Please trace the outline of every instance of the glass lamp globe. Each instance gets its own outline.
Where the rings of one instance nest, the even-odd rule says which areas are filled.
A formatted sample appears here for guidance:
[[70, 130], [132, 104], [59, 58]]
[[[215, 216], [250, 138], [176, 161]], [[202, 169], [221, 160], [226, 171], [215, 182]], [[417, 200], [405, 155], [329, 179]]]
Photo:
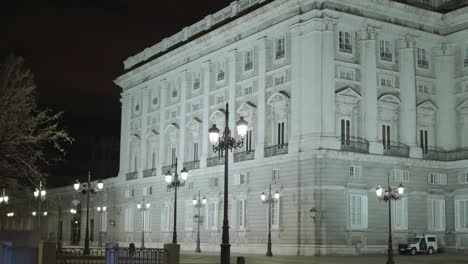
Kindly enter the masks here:
[[76, 192], [77, 191], [78, 191], [80, 187], [80, 183], [77, 179], [73, 186]]
[[263, 191], [261, 194], [261, 200], [264, 201], [266, 200], [266, 195]]
[[4, 200], [4, 197], [0, 197], [0, 202], [1, 204]]
[[207, 201], [206, 197], [203, 197], [202, 199], [202, 203], [205, 204], [207, 203]]
[[242, 138], [246, 136], [248, 128], [248, 122], [243, 118], [245, 117], [240, 117], [240, 120], [236, 123], [237, 127], [237, 131], [238, 135]]
[[36, 216], [36, 212], [34, 210], [32, 213], [33, 216]]
[[209, 130], [209, 139], [211, 143], [211, 144], [216, 145], [218, 143], [220, 134], [220, 130], [217, 128], [215, 124], [213, 124], [213, 125]]
[[46, 191], [44, 190], [42, 190], [40, 191], [41, 197], [45, 197], [46, 195]]
[[187, 180], [188, 176], [188, 172], [185, 167], [184, 167], [181, 172], [182, 181], [183, 179], [184, 181]]
[[39, 196], [39, 190], [36, 188], [34, 192], [35, 193], [33, 193], [36, 198]]
[[145, 206], [148, 210], [151, 206], [151, 204], [150, 203], [146, 203]]
[[382, 191], [383, 191], [382, 187], [378, 186], [380, 187], [376, 188], [376, 195], [379, 197], [383, 196], [382, 195]]
[[98, 189], [101, 190], [103, 189], [104, 184], [102, 180], [99, 180], [97, 184]]
[[107, 209], [107, 207], [105, 206], [102, 207], [103, 212], [105, 212]]
[[48, 214], [48, 212], [46, 211], [42, 213], [44, 214], [42, 215], [47, 216]]
[[168, 171], [165, 176], [165, 179], [166, 183], [170, 183], [172, 179], [172, 173], [171, 175], [170, 171]]
[[193, 204], [193, 205], [197, 205], [198, 201], [196, 198], [193, 198], [193, 202], [192, 200]]
[[7, 202], [8, 204], [9, 198], [8, 196], [4, 196], [3, 199], [3, 200], [6, 204]]
[[280, 197], [280, 194], [278, 190], [277, 190], [274, 195], [274, 197], [277, 201]]
[[141, 209], [141, 204], [139, 202], [137, 205], [137, 209]]
[[404, 192], [404, 187], [400, 182], [400, 184], [397, 189], [398, 189], [398, 192], [401, 196]]
[[97, 207], [97, 211], [100, 212], [101, 211], [101, 207]]

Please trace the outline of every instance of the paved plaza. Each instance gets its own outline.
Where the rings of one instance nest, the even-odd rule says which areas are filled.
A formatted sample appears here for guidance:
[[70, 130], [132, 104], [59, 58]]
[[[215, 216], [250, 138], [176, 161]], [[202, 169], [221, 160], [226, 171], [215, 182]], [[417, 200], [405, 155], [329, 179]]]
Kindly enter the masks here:
[[[290, 263], [305, 264], [320, 264], [324, 263], [329, 264], [344, 264], [348, 263], [371, 264], [386, 263], [386, 256], [382, 255], [362, 256], [325, 256], [307, 257], [285, 256], [280, 256], [268, 257], [260, 255], [244, 254], [236, 254], [234, 253], [231, 260], [231, 264], [236, 264], [236, 257], [240, 255], [245, 256], [245, 264], [286, 264]], [[410, 256], [403, 256], [395, 255], [395, 264], [412, 264], [416, 263], [421, 264], [468, 264], [468, 254], [459, 254], [445, 253], [443, 254]], [[182, 252], [181, 260], [181, 264], [219, 264], [219, 255], [212, 253], [203, 253], [199, 254]]]

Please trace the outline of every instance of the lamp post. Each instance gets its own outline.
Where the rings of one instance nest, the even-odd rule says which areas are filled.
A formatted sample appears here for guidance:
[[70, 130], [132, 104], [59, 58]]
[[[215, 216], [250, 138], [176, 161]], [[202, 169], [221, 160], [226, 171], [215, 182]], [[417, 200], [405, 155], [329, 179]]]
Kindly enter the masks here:
[[38, 199], [38, 216], [39, 214], [38, 221], [38, 229], [42, 238], [41, 221], [41, 204], [46, 198], [46, 191], [44, 186], [43, 185], [42, 181], [39, 181], [39, 188], [36, 188], [33, 194], [37, 201]]
[[[0, 206], [6, 206], [8, 204], [9, 198], [6, 194], [5, 192], [5, 188], [3, 188], [3, 191], [1, 196], [0, 197]], [[0, 218], [1, 224], [1, 228], [0, 230], [3, 230], [3, 228], [5, 220], [3, 216], [3, 209], [0, 213], [1, 213], [1, 220]], [[8, 215], [7, 216], [8, 218]]]
[[71, 210], [70, 208], [70, 212], [73, 216], [74, 221], [73, 219], [74, 228], [72, 228], [73, 234], [72, 240], [72, 244], [76, 244], [77, 245], [79, 244], [77, 240], [77, 228], [78, 222], [75, 218], [76, 214], [77, 214], [77, 210], [72, 208]]
[[248, 127], [248, 122], [241, 117], [239, 121], [236, 123], [237, 127], [237, 134], [241, 137], [238, 141], [232, 136], [228, 125], [229, 123], [229, 104], [226, 102], [225, 119], [225, 128], [222, 136], [220, 138], [220, 130], [214, 124], [209, 130], [209, 137], [210, 141], [213, 145], [213, 152], [219, 152], [224, 151], [225, 164], [224, 173], [224, 209], [222, 233], [221, 256], [221, 264], [230, 264], [230, 253], [229, 234], [228, 211], [228, 150], [231, 150], [242, 147]]
[[145, 224], [145, 211], [149, 210], [151, 206], [152, 205], [148, 202], [145, 203], [143, 199], [142, 203], [137, 203], [137, 209], [141, 211], [142, 213], [142, 230], [141, 245], [141, 249], [143, 249], [145, 248], [144, 244], [145, 238], [144, 240]]
[[175, 172], [172, 176], [172, 174], [168, 169], [168, 171], [165, 176], [165, 180], [167, 184], [167, 189], [168, 191], [172, 189], [174, 189], [174, 220], [173, 235], [172, 244], [177, 244], [177, 231], [176, 227], [177, 209], [177, 189], [182, 187], [185, 186], [185, 181], [187, 180], [188, 176], [188, 171], [184, 168], [182, 169], [181, 174], [182, 181], [180, 180], [178, 175], [177, 172], [177, 157], [175, 160], [175, 164], [172, 164], [172, 167], [175, 167]]
[[387, 183], [387, 188], [385, 190], [381, 187], [376, 188], [376, 194], [379, 199], [388, 202], [388, 241], [387, 260], [387, 264], [394, 264], [393, 254], [392, 241], [392, 233], [391, 210], [391, 200], [399, 200], [404, 192], [404, 186], [400, 183], [397, 188], [392, 188], [390, 185], [390, 178], [388, 174]]
[[[107, 208], [106, 206], [98, 206], [96, 209], [97, 211], [100, 215], [101, 225], [101, 229], [99, 233], [98, 244], [99, 247], [102, 247], [102, 232], [103, 234], [102, 221], [103, 223], [102, 218], [103, 217], [102, 215], [106, 212]], [[107, 219], [106, 220], [107, 222]], [[107, 226], [107, 223], [106, 224]]]
[[201, 220], [200, 209], [205, 206], [207, 201], [206, 198], [206, 197], [201, 198], [200, 191], [198, 193], [198, 198], [195, 196], [193, 199], [194, 208], [195, 206], [198, 210], [198, 213], [196, 217], [197, 219], [197, 235], [196, 248], [195, 252], [197, 253], [201, 253], [200, 244], [200, 226]]
[[89, 243], [89, 199], [90, 193], [96, 193], [101, 190], [102, 190], [104, 185], [102, 181], [100, 179], [98, 182], [96, 187], [91, 187], [91, 176], [89, 171], [88, 173], [88, 178], [87, 183], [82, 186], [81, 191], [80, 188], [80, 183], [77, 179], [73, 186], [76, 191], [80, 192], [84, 195], [86, 195], [87, 202], [86, 215], [86, 222], [85, 241], [84, 255], [88, 255], [90, 254]]
[[274, 196], [272, 196], [271, 191], [271, 185], [270, 183], [269, 188], [268, 197], [263, 191], [261, 195], [261, 199], [264, 203], [268, 203], [269, 208], [268, 215], [268, 236], [267, 249], [266, 256], [273, 257], [272, 253], [271, 232], [271, 217], [272, 203], [276, 203], [280, 196], [280, 194], [278, 190], [274, 193]]

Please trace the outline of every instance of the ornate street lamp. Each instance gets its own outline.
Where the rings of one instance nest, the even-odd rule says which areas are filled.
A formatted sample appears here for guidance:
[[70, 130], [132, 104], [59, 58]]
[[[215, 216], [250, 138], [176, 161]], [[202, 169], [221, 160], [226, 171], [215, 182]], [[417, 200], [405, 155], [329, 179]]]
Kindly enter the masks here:
[[85, 241], [84, 255], [88, 255], [90, 254], [89, 243], [89, 199], [90, 193], [96, 193], [101, 190], [102, 190], [104, 185], [102, 181], [103, 180], [99, 180], [96, 186], [97, 187], [92, 187], [91, 184], [91, 176], [89, 171], [88, 174], [88, 178], [87, 183], [83, 184], [83, 185], [80, 191], [80, 183], [77, 179], [73, 186], [76, 191], [80, 192], [84, 195], [86, 195], [87, 202], [86, 215], [86, 222]]
[[144, 240], [145, 224], [145, 211], [149, 210], [151, 206], [152, 205], [148, 202], [145, 203], [143, 199], [142, 203], [137, 203], [137, 209], [141, 211], [142, 213], [142, 230], [141, 245], [141, 249], [143, 249], [145, 248], [144, 244], [145, 238]]
[[175, 168], [175, 172], [176, 173], [172, 174], [169, 169], [165, 176], [165, 180], [167, 184], [167, 190], [169, 191], [173, 189], [174, 191], [174, 218], [173, 237], [172, 242], [173, 244], [177, 244], [177, 230], [176, 226], [177, 210], [177, 189], [182, 187], [185, 186], [185, 181], [187, 180], [188, 176], [188, 172], [184, 167], [181, 172], [181, 176], [182, 180], [180, 180], [178, 175], [177, 172], [177, 158], [175, 159], [175, 163], [171, 166]]
[[39, 188], [36, 188], [34, 192], [33, 193], [34, 196], [38, 202], [38, 216], [39, 214], [38, 221], [38, 228], [40, 232], [40, 233], [42, 237], [41, 224], [41, 208], [42, 200], [43, 202], [46, 198], [46, 191], [44, 186], [43, 185], [42, 181], [39, 181]]
[[[1, 196], [0, 197], [0, 206], [7, 206], [9, 199], [5, 192], [5, 190], [3, 187], [3, 192]], [[0, 211], [1, 216], [0, 217], [1, 223], [0, 230], [3, 230], [3, 226], [5, 221], [3, 215], [3, 211], [4, 210]]]
[[269, 191], [267, 196], [263, 191], [260, 197], [263, 203], [268, 203], [269, 208], [268, 213], [268, 236], [267, 249], [266, 256], [270, 256], [269, 257], [273, 256], [272, 253], [271, 232], [271, 226], [272, 218], [271, 214], [272, 208], [272, 203], [274, 203], [278, 201], [280, 197], [280, 194], [278, 190], [274, 193], [274, 196], [272, 196], [271, 191], [271, 183], [269, 186]]
[[400, 183], [397, 188], [392, 188], [390, 185], [390, 177], [388, 174], [387, 183], [387, 188], [385, 190], [381, 187], [376, 188], [376, 194], [379, 199], [388, 202], [388, 224], [389, 222], [388, 229], [388, 241], [387, 260], [387, 264], [394, 264], [393, 254], [392, 241], [392, 237], [391, 206], [391, 200], [399, 200], [404, 193], [404, 186]]
[[197, 253], [201, 253], [200, 244], [200, 226], [201, 220], [200, 209], [205, 206], [207, 201], [206, 197], [201, 198], [200, 193], [200, 191], [199, 190], [198, 197], [199, 198], [195, 197], [193, 199], [193, 204], [198, 210], [198, 214], [196, 215], [197, 223], [197, 235], [196, 248], [195, 252]]
[[239, 141], [232, 137], [231, 136], [231, 132], [228, 126], [229, 122], [229, 104], [226, 102], [225, 119], [225, 128], [222, 136], [220, 136], [220, 130], [214, 124], [209, 130], [209, 137], [210, 141], [213, 145], [213, 150], [215, 153], [224, 151], [225, 164], [224, 173], [224, 209], [222, 233], [221, 256], [221, 264], [230, 264], [230, 253], [229, 234], [228, 211], [228, 150], [231, 150], [242, 147], [246, 133], [247, 135], [248, 123], [242, 116], [236, 124], [237, 126], [237, 133], [240, 137]]
[[105, 206], [98, 206], [96, 209], [99, 214], [100, 214], [101, 224], [101, 229], [99, 233], [99, 236], [98, 247], [102, 247], [102, 232], [103, 234], [102, 227], [102, 217], [103, 217], [102, 215], [107, 211], [107, 207]]

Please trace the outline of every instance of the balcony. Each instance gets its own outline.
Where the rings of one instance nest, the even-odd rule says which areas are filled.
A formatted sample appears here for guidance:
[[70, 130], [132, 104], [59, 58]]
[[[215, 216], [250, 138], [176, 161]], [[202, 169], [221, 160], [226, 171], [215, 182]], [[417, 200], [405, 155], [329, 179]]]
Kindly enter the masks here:
[[268, 146], [264, 148], [264, 157], [269, 157], [278, 155], [287, 154], [288, 152], [288, 144], [286, 143], [281, 145]]
[[224, 156], [215, 156], [217, 157], [212, 157], [207, 159], [207, 167], [211, 167], [216, 166], [223, 164], [224, 164]]
[[362, 153], [368, 153], [369, 151], [369, 145], [368, 141], [363, 139], [357, 138], [351, 138], [347, 140], [342, 140], [341, 145], [341, 151], [353, 152]]
[[156, 168], [151, 168], [153, 169], [148, 169], [143, 171], [143, 178], [147, 178], [149, 177], [156, 176]]
[[127, 182], [129, 180], [133, 180], [138, 178], [138, 172], [130, 172], [132, 173], [128, 173], [126, 174], [126, 178]]
[[187, 169], [188, 170], [192, 170], [201, 168], [200, 167], [200, 161], [198, 160], [193, 160], [195, 161], [185, 162], [183, 163], [183, 167]]
[[437, 149], [431, 148], [424, 152], [423, 150], [423, 159], [431, 160], [446, 161], [452, 161], [463, 160], [468, 159], [468, 148], [463, 148], [447, 151], [442, 149], [436, 148]]
[[246, 151], [234, 153], [234, 162], [239, 162], [247, 160], [252, 160], [254, 159], [254, 155], [255, 151], [253, 150], [249, 151]]
[[409, 157], [409, 153], [410, 149], [409, 146], [403, 144], [398, 142], [391, 142], [390, 145], [384, 145], [384, 155], [390, 156], [403, 157]]

